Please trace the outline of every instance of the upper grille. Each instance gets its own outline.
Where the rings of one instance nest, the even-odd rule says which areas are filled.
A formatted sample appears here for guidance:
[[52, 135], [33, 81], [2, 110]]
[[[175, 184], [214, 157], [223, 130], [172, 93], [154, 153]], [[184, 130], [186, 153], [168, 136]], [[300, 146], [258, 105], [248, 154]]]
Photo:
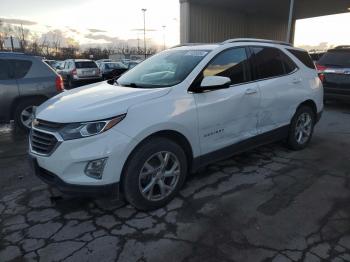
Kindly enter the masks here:
[[62, 127], [64, 126], [64, 124], [52, 122], [47, 121], [39, 119], [35, 119], [35, 127], [41, 129], [51, 131], [56, 131]]
[[54, 135], [46, 133], [33, 129], [32, 128], [30, 136], [30, 140], [32, 151], [34, 151], [34, 153], [36, 153], [44, 155], [50, 155], [57, 146], [58, 145], [58, 141]]

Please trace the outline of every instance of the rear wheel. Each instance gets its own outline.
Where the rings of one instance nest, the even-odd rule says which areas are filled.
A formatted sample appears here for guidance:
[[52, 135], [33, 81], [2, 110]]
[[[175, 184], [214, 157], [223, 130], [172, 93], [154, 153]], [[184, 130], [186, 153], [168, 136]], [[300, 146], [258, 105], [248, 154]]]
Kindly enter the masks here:
[[183, 150], [179, 145], [168, 139], [164, 138], [152, 138], [138, 147], [129, 160], [126, 166], [123, 176], [123, 189], [126, 200], [138, 209], [143, 210], [151, 210], [159, 208], [165, 205], [173, 199], [185, 181], [187, 170], [187, 161], [186, 156]]
[[16, 127], [20, 128], [22, 130], [27, 131], [31, 128], [31, 124], [33, 120], [33, 118], [34, 108], [42, 103], [42, 100], [33, 98], [31, 98], [19, 102], [15, 109], [14, 114], [14, 119]]
[[299, 150], [303, 149], [308, 145], [311, 140], [313, 134], [314, 128], [315, 122], [316, 124], [316, 119], [314, 111], [310, 107], [306, 106], [301, 106], [297, 111], [291, 123], [289, 132], [288, 141], [288, 145], [291, 149], [295, 150]]

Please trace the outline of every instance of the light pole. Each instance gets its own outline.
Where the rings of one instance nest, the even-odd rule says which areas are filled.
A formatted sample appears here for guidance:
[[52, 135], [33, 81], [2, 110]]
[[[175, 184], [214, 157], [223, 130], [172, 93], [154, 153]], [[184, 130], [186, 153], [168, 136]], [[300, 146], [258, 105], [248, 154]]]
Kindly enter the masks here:
[[144, 31], [143, 29], [144, 33], [144, 55], [146, 60], [146, 13], [147, 9], [143, 8], [144, 9], [141, 9], [143, 13], [144, 25]]
[[167, 49], [166, 48], [166, 44], [165, 41], [166, 43], [165, 38], [165, 32], [166, 26], [165, 25], [161, 26], [163, 27], [163, 50]]

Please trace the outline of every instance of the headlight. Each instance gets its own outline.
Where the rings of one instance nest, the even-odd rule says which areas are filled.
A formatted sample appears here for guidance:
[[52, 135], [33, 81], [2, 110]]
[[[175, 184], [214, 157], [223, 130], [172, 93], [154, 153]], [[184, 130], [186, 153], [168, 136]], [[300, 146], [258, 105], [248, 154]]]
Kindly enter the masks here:
[[64, 140], [70, 140], [75, 139], [92, 136], [102, 133], [110, 129], [114, 126], [120, 122], [125, 118], [126, 114], [124, 114], [110, 119], [92, 122], [76, 123], [69, 124], [60, 130], [60, 134]]

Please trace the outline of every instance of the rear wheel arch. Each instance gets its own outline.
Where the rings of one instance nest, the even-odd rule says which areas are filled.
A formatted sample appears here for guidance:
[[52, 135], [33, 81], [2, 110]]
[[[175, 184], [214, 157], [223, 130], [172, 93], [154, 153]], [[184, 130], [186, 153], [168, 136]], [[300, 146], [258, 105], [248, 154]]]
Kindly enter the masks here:
[[310, 107], [314, 113], [316, 118], [318, 112], [316, 103], [312, 100], [310, 99], [308, 100], [307, 100], [301, 103], [297, 108], [295, 112], [296, 114], [300, 108], [304, 106]]

